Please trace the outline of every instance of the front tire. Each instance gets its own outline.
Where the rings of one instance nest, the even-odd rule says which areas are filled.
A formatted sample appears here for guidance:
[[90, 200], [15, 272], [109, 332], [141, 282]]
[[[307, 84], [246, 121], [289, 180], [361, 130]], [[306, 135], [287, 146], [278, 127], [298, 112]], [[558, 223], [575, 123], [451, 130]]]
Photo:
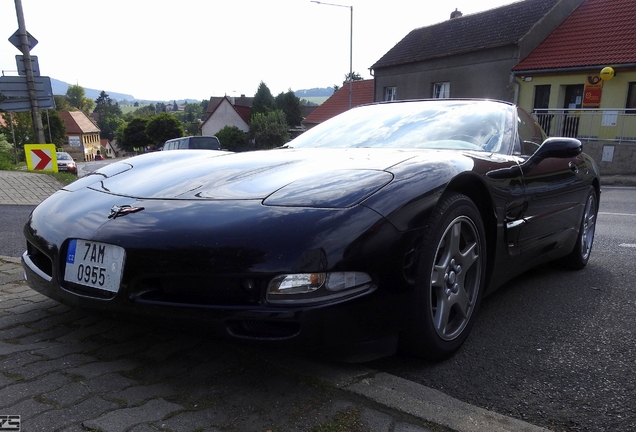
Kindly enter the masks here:
[[403, 346], [412, 354], [433, 360], [440, 360], [448, 357], [458, 350], [467, 338], [476, 318], [484, 288], [486, 268], [486, 248], [485, 233], [480, 213], [475, 205], [467, 196], [457, 193], [442, 196], [425, 228], [416, 280], [415, 293], [415, 302], [412, 313], [410, 329], [403, 335]]

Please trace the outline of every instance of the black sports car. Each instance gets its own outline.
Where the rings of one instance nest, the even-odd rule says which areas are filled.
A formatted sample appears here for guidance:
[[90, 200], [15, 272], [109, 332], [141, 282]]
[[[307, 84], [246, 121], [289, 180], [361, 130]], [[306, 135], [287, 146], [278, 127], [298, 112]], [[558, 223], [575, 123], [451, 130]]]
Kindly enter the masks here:
[[199, 330], [236, 339], [293, 345], [338, 355], [341, 359], [364, 360], [393, 353], [400, 345], [416, 355], [440, 360], [454, 353], [466, 338], [476, 318], [482, 296], [535, 265], [557, 259], [579, 270], [587, 264], [592, 247], [600, 188], [597, 164], [583, 152], [580, 141], [569, 138], [547, 138], [531, 116], [510, 103], [482, 100], [431, 100], [373, 104], [355, 108], [310, 130], [279, 149], [238, 153], [220, 151], [156, 152], [113, 163], [65, 187], [39, 205], [29, 217], [24, 230], [28, 246], [22, 260], [30, 287], [62, 303], [136, 317], [155, 317], [170, 327], [193, 322]]

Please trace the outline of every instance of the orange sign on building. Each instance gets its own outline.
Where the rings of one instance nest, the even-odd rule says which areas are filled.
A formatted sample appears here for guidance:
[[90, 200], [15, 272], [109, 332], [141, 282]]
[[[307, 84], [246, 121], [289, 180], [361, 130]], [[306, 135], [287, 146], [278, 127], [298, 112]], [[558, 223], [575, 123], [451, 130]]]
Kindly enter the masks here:
[[588, 75], [585, 84], [582, 106], [582, 108], [599, 108], [602, 94], [603, 81], [599, 75]]

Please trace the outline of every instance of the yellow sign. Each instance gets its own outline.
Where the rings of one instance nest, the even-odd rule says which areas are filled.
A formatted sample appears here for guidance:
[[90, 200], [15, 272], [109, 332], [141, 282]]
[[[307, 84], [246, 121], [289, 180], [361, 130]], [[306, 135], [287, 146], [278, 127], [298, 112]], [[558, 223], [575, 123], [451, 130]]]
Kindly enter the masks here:
[[24, 147], [28, 170], [36, 170], [58, 172], [56, 152], [56, 148], [54, 144], [25, 144]]
[[602, 69], [600, 73], [600, 78], [604, 80], [609, 80], [613, 78], [615, 74], [615, 73], [614, 69], [611, 67], [606, 67]]

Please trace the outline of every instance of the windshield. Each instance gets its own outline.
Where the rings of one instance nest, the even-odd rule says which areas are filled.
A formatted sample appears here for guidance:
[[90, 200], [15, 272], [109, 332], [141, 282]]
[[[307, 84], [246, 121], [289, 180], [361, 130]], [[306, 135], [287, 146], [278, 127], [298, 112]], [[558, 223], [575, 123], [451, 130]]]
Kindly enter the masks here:
[[59, 160], [70, 160], [72, 159], [69, 154], [65, 153], [61, 153], [59, 152], [57, 153], [56, 154], [56, 158]]
[[454, 100], [436, 101], [409, 101], [394, 103], [368, 105], [352, 109], [311, 129], [284, 146], [293, 148], [312, 147], [354, 148], [359, 147], [435, 149], [464, 149], [504, 153], [508, 152], [511, 126], [510, 117], [510, 105], [504, 103], [490, 101]]
[[220, 150], [221, 148], [219, 140], [213, 136], [196, 136], [190, 138], [190, 149], [205, 149]]

